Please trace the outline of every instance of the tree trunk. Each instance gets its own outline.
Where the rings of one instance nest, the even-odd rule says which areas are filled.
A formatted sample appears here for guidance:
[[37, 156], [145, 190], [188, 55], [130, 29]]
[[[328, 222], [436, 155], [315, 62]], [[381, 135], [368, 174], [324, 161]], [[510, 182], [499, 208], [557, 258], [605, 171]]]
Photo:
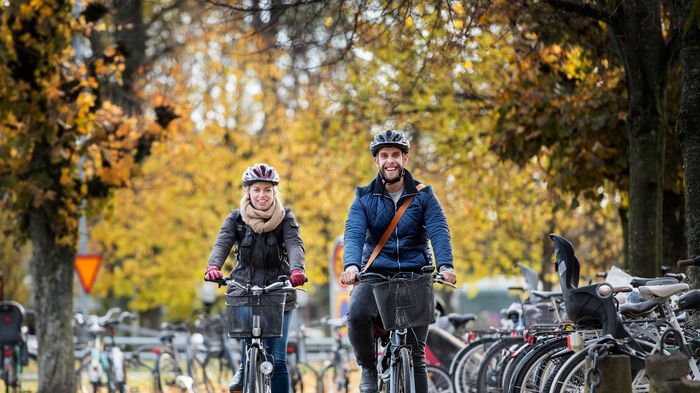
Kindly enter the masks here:
[[34, 284], [34, 306], [36, 313], [36, 332], [38, 344], [38, 353], [39, 393], [68, 392], [76, 392], [75, 383], [72, 319], [73, 315], [73, 284], [75, 251], [73, 247], [60, 245], [56, 243], [51, 220], [41, 211], [29, 212], [29, 231], [32, 242], [31, 272]]
[[125, 68], [122, 74], [123, 84], [119, 85], [115, 84], [110, 85], [111, 95], [111, 101], [122, 108], [127, 115], [139, 115], [142, 111], [142, 103], [136, 92], [137, 86], [140, 81], [145, 58], [147, 36], [143, 16], [143, 0], [115, 0], [114, 5], [115, 9], [114, 20], [117, 30], [115, 34], [116, 43], [125, 54]]
[[[679, 2], [681, 19], [685, 22], [681, 53], [681, 60], [683, 67], [682, 94], [681, 103], [676, 130], [679, 137], [682, 152], [686, 186], [685, 191], [687, 219], [688, 256], [700, 255], [700, 25], [700, 14], [691, 18], [691, 8], [693, 1], [697, 4], [698, 0], [684, 0]], [[689, 275], [692, 288], [700, 288], [700, 273], [698, 268], [690, 268]], [[696, 4], [696, 8], [700, 7]]]
[[663, 199], [663, 221], [662, 244], [662, 265], [666, 265], [675, 268], [675, 262], [680, 259], [684, 259], [687, 251], [687, 242], [685, 216], [685, 205], [684, 194], [675, 192], [676, 191], [665, 189]]
[[623, 20], [615, 28], [617, 34], [622, 34], [621, 39], [629, 98], [628, 114], [626, 123], [630, 143], [629, 160], [630, 175], [629, 206], [629, 274], [652, 277], [658, 274], [661, 256], [662, 209], [665, 139], [665, 93], [667, 69], [665, 65], [664, 52], [665, 43], [662, 34], [659, 2], [628, 1], [623, 3]]
[[622, 206], [618, 208], [618, 212], [620, 219], [622, 229], [623, 245], [623, 262], [622, 269], [629, 272], [629, 227], [628, 208], [622, 207]]

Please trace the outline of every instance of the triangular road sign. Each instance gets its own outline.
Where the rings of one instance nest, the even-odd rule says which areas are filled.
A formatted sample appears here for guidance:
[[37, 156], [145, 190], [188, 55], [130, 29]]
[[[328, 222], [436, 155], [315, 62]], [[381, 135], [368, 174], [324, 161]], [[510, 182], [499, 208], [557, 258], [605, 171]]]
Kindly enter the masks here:
[[102, 261], [102, 256], [97, 254], [91, 255], [76, 255], [75, 268], [83, 288], [88, 295], [92, 289], [100, 266]]

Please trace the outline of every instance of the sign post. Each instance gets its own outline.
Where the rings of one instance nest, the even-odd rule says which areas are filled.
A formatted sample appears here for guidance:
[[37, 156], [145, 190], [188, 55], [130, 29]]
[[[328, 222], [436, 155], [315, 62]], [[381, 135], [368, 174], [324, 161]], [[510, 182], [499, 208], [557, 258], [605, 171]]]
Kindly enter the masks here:
[[349, 304], [350, 294], [352, 286], [343, 285], [340, 281], [340, 276], [343, 271], [343, 242], [342, 235], [336, 239], [330, 258], [329, 269], [330, 313], [331, 318], [341, 318], [346, 316]]

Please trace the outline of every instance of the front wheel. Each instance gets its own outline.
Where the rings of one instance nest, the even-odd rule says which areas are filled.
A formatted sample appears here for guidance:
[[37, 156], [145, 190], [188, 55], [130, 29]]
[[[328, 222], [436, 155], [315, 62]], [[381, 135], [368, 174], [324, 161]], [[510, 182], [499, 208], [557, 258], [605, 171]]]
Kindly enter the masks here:
[[392, 391], [399, 393], [411, 393], [415, 392], [415, 383], [414, 379], [410, 353], [408, 348], [403, 347], [399, 349], [398, 362], [392, 366]]
[[259, 372], [259, 349], [256, 347], [249, 347], [246, 359], [247, 363], [244, 381], [244, 391], [247, 393], [263, 393], [262, 386], [262, 381]]

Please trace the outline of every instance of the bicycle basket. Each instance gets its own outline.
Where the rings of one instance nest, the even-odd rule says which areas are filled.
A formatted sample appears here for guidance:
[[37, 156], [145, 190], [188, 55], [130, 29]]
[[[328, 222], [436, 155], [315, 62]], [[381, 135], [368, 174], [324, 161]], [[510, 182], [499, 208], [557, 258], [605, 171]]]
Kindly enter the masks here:
[[428, 274], [379, 282], [372, 285], [373, 292], [384, 328], [386, 331], [429, 325], [435, 321], [434, 308], [434, 294], [432, 276]]
[[248, 295], [236, 295], [230, 294], [226, 295], [226, 304], [228, 328], [228, 336], [232, 338], [249, 338], [254, 337], [269, 338], [282, 337], [283, 314], [285, 309], [286, 293], [274, 293], [272, 294]]
[[16, 344], [22, 342], [21, 330], [24, 311], [23, 307], [20, 304], [13, 301], [2, 301], [0, 304], [0, 344]]

